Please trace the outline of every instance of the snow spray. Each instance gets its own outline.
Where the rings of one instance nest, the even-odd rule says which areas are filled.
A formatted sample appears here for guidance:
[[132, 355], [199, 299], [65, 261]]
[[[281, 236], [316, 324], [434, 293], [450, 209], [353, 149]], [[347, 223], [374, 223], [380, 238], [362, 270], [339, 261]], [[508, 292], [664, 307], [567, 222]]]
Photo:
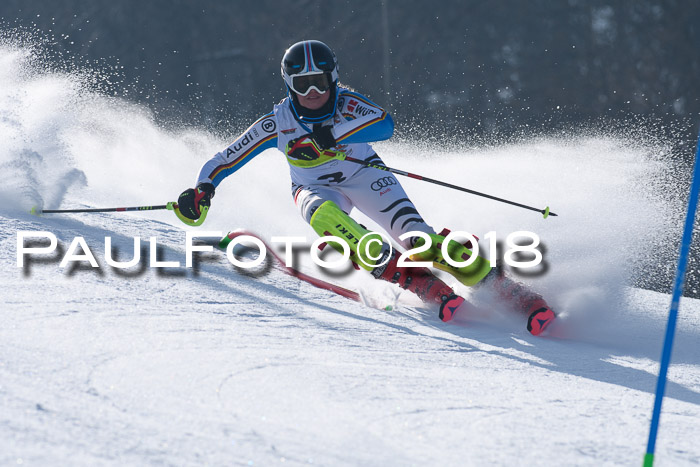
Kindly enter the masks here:
[[[424, 219], [438, 231], [445, 227], [482, 235], [493, 230], [504, 234], [525, 230], [539, 235], [543, 248], [542, 273], [518, 277], [552, 299], [550, 304], [567, 319], [571, 319], [583, 338], [621, 343], [615, 331], [630, 320], [618, 302], [638, 275], [652, 278], [677, 240], [672, 234], [681, 219], [677, 179], [669, 158], [671, 142], [655, 137], [653, 127], [625, 133], [582, 131], [544, 137], [535, 135], [521, 141], [478, 147], [392, 141], [372, 145], [387, 164], [399, 165], [426, 176], [515, 199], [527, 190], [528, 200], [555, 200], [559, 216], [556, 223], [513, 209], [494, 209], [493, 203], [465, 194], [446, 193], [445, 188], [407, 178], [402, 184]], [[144, 198], [175, 199], [182, 190], [192, 186], [203, 163], [237, 136], [239, 128], [231, 128], [229, 134], [219, 135], [208, 129], [189, 127], [170, 128], [146, 106], [95, 89], [90, 80], [101, 79], [98, 73], [54, 70], [24, 46], [0, 45], [0, 139], [0, 165], [6, 178], [0, 189], [0, 201], [25, 213], [32, 207], [47, 208], [139, 204]], [[220, 185], [207, 221], [207, 229], [229, 232], [234, 226], [271, 235], [309, 236], [312, 231], [298, 213], [291, 196], [287, 162], [278, 152], [270, 149], [246, 165], [245, 176], [232, 177]], [[370, 220], [355, 210], [352, 214], [371, 231], [381, 230]], [[168, 224], [182, 225], [173, 215], [153, 213], [153, 217]], [[371, 281], [356, 273], [347, 279], [350, 286]], [[128, 228], [136, 235], [147, 238], [153, 233], [137, 231], [138, 221]], [[309, 258], [302, 258], [305, 267], [315, 267]], [[269, 110], [262, 102], [260, 112]], [[240, 122], [241, 129], [250, 122]]]

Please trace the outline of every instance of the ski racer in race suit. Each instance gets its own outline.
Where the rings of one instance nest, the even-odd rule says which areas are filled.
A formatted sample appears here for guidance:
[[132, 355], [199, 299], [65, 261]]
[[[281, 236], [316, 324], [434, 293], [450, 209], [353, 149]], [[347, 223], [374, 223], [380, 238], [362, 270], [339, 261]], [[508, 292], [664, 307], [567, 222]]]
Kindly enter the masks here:
[[[454, 294], [453, 290], [424, 267], [398, 267], [398, 257], [380, 237], [365, 250], [354, 243], [369, 232], [349, 216], [353, 208], [357, 208], [383, 228], [395, 242], [405, 249], [413, 248], [416, 237], [400, 239], [401, 235], [412, 230], [428, 233], [436, 244], [442, 239], [423, 219], [397, 179], [386, 171], [343, 160], [343, 155], [378, 165], [384, 165], [369, 143], [391, 138], [394, 128], [393, 120], [387, 112], [364, 96], [339, 84], [337, 59], [331, 48], [319, 41], [310, 40], [296, 43], [287, 50], [282, 60], [281, 71], [289, 95], [253, 124], [229, 146], [206, 162], [199, 173], [196, 188], [187, 190], [180, 195], [178, 202], [180, 212], [188, 218], [197, 219], [201, 216], [200, 206], [209, 206], [216, 189], [222, 180], [240, 169], [248, 162], [267, 149], [276, 148], [285, 155], [290, 168], [292, 196], [303, 217], [319, 235], [332, 235], [349, 240], [352, 262], [371, 272], [374, 277], [392, 282], [415, 293], [425, 301], [440, 306], [440, 318], [447, 322], [464, 300]], [[484, 260], [466, 272], [468, 285], [475, 285], [492, 270]], [[435, 261], [440, 254], [432, 247], [420, 260]]]

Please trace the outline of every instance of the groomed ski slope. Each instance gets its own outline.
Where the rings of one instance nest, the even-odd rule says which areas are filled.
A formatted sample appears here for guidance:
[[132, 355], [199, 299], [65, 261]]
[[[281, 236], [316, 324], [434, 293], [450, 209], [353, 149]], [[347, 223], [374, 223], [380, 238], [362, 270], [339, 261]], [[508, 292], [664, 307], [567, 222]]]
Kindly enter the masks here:
[[[434, 312], [392, 286], [346, 270], [330, 274], [314, 267], [303, 247], [297, 260], [304, 271], [361, 291], [373, 306], [358, 304], [302, 283], [273, 269], [252, 275], [233, 268], [222, 253], [202, 256], [197, 268], [184, 269], [185, 227], [169, 212], [31, 216], [28, 208], [127, 206], [165, 203], [193, 184], [200, 165], [227, 141], [200, 129], [164, 130], [146, 109], [84, 90], [80, 76], [46, 72], [29, 61], [26, 49], [0, 49], [0, 164], [5, 181], [0, 188], [0, 278], [4, 290], [0, 304], [0, 465], [55, 465], [641, 465], [646, 443], [670, 295], [630, 287], [630, 276], [661, 262], [673, 269], [683, 188], [658, 190], [672, 177], [663, 157], [665, 146], [654, 139], [591, 134], [544, 138], [487, 147], [440, 147], [393, 142], [374, 145], [387, 164], [528, 204], [549, 205], [560, 217], [549, 218], [412, 180], [400, 180], [429, 223], [482, 234], [495, 230], [500, 239], [517, 230], [535, 231], [542, 239], [548, 269], [536, 276], [519, 278], [544, 294], [563, 317], [549, 337], [530, 337], [522, 319], [492, 305], [490, 314], [459, 317], [452, 324], [441, 323]], [[199, 232], [246, 228], [267, 238], [284, 235], [316, 238], [295, 211], [284, 160], [270, 150], [221, 184], [209, 217]], [[700, 465], [700, 300], [682, 299], [679, 322], [657, 445], [656, 466]], [[17, 268], [17, 231], [52, 231], [64, 252], [76, 236], [83, 237], [100, 265], [60, 268], [61, 255], [33, 256], [27, 267]], [[145, 248], [139, 266], [121, 273], [106, 265], [103, 246], [108, 235], [123, 261], [133, 256], [133, 237], [140, 237]], [[149, 268], [148, 238], [157, 237], [161, 261], [180, 261], [182, 268]], [[488, 305], [488, 300], [460, 287], [460, 293]]]

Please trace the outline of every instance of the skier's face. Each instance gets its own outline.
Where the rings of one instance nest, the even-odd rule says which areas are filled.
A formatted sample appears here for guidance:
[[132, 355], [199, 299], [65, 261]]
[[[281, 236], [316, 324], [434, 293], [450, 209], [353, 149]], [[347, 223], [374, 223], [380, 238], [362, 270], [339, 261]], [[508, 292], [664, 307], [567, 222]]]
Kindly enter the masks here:
[[305, 96], [297, 94], [297, 97], [300, 105], [308, 109], [312, 110], [316, 110], [324, 106], [327, 102], [330, 96], [330, 92], [327, 91], [322, 94], [313, 89]]

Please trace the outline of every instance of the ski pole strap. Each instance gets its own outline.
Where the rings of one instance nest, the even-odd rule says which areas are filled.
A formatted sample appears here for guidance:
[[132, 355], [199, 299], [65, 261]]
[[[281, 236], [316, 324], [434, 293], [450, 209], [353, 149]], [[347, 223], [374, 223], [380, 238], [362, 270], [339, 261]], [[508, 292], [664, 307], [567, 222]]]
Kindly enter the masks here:
[[519, 203], [472, 190], [445, 182], [433, 179], [386, 166], [365, 161], [348, 156], [346, 156], [345, 160], [369, 167], [381, 170], [427, 182], [476, 195], [504, 203], [541, 213], [545, 219], [550, 216], [557, 216], [557, 214], [550, 211], [548, 206], [544, 209], [537, 208]]
[[200, 207], [200, 217], [195, 220], [190, 219], [184, 216], [180, 211], [176, 202], [169, 202], [166, 206], [167, 210], [172, 210], [178, 218], [184, 223], [190, 226], [198, 226], [202, 224], [205, 220], [210, 206], [204, 206]]

